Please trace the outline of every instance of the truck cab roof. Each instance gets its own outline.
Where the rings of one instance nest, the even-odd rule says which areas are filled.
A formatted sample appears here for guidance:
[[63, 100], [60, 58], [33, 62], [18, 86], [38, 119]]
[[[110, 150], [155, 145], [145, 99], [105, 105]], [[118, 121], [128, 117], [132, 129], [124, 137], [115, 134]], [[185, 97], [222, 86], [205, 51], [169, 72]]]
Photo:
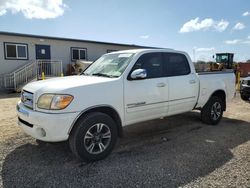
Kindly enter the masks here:
[[186, 52], [179, 51], [172, 49], [168, 48], [164, 48], [160, 49], [162, 48], [156, 48], [158, 49], [152, 48], [154, 49], [137, 49], [125, 50], [112, 52], [109, 54], [124, 53], [135, 53], [150, 52], [173, 52], [180, 53], [184, 53]]

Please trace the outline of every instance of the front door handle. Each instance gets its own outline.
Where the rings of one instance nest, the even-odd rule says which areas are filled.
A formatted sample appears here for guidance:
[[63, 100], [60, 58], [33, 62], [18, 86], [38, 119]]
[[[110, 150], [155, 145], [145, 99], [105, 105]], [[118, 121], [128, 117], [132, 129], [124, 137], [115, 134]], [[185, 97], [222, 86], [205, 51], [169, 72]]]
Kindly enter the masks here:
[[165, 87], [167, 85], [164, 83], [159, 83], [158, 82], [157, 87]]
[[189, 83], [191, 84], [195, 84], [196, 82], [196, 80], [190, 80]]

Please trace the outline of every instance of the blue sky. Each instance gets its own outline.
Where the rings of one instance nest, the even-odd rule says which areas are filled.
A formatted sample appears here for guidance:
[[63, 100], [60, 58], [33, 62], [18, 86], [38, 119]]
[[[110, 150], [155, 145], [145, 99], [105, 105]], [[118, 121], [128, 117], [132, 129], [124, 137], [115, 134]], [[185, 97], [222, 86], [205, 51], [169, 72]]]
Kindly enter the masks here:
[[195, 59], [206, 60], [210, 60], [215, 52], [234, 52], [236, 60], [241, 61], [250, 59], [250, 1], [246, 0], [158, 0], [77, 0], [0, 0], [0, 30], [3, 31], [24, 33], [54, 36], [121, 43], [134, 44], [177, 49], [187, 51], [193, 59], [195, 50]]

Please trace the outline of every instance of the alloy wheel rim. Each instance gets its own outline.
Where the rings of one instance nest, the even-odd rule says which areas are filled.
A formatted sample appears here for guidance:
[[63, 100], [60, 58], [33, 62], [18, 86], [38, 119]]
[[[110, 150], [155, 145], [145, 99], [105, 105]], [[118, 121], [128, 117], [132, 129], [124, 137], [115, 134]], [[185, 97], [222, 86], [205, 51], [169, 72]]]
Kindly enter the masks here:
[[219, 102], [215, 102], [212, 106], [211, 111], [211, 116], [214, 121], [218, 120], [221, 115], [221, 104]]
[[88, 129], [84, 137], [84, 146], [88, 153], [89, 152], [91, 154], [99, 154], [106, 150], [109, 145], [111, 141], [111, 132], [109, 127], [105, 124], [101, 123], [96, 123], [98, 124], [95, 124]]

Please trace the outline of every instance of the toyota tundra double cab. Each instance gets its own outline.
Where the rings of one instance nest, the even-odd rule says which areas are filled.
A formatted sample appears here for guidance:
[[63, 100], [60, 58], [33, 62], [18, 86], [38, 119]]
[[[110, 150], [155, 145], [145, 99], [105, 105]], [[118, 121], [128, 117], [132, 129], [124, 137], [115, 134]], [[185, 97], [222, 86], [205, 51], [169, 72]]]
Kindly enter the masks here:
[[215, 125], [219, 123], [226, 108], [226, 101], [234, 97], [235, 85], [235, 75], [231, 72], [196, 73], [193, 63], [187, 53], [170, 49], [138, 49], [134, 50], [119, 51], [103, 55], [86, 69], [81, 75], [63, 77], [34, 82], [26, 85], [21, 92], [21, 100], [17, 103], [18, 123], [26, 133], [39, 140], [47, 142], [52, 142], [69, 141], [70, 148], [76, 156], [85, 161], [94, 161], [102, 159], [109, 155], [115, 146], [118, 137], [122, 136], [123, 127], [129, 125], [145, 121], [183, 113], [196, 109], [201, 110], [201, 119], [205, 124]]

